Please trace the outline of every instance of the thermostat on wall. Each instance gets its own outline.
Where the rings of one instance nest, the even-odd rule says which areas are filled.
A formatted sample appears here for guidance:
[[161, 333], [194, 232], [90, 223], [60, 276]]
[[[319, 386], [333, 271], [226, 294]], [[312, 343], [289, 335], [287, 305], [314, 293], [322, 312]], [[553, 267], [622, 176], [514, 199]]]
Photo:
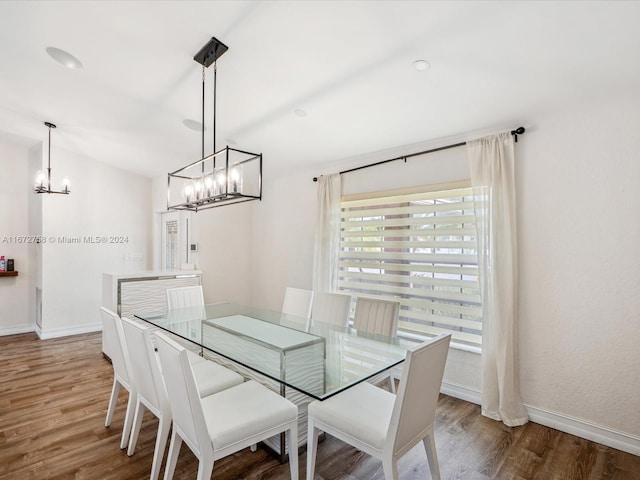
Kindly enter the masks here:
[[196, 243], [191, 243], [190, 246], [190, 251], [193, 252], [197, 252], [198, 250], [198, 244]]

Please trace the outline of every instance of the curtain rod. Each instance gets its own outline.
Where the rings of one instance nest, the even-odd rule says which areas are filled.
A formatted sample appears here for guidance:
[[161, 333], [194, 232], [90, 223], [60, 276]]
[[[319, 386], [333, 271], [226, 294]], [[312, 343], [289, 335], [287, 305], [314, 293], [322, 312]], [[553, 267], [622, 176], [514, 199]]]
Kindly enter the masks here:
[[[407, 158], [436, 152], [466, 145], [467, 141], [431, 149], [401, 156], [365, 165], [338, 172], [340, 175], [351, 172], [372, 167], [391, 162], [399, 160], [403, 160], [406, 162]], [[525, 133], [525, 127], [519, 127], [510, 132], [515, 138], [515, 142], [517, 142], [517, 136]], [[318, 177], [314, 177], [313, 181], [317, 183]]]

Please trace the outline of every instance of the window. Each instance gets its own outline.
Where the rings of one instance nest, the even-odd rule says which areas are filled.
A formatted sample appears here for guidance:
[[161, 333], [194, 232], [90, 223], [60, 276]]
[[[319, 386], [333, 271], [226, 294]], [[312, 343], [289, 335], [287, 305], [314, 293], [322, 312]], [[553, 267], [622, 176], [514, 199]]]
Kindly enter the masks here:
[[384, 298], [400, 302], [399, 335], [419, 339], [423, 339], [443, 333], [452, 333], [452, 341], [474, 347], [481, 346], [482, 315], [478, 278], [476, 230], [473, 211], [472, 190], [468, 181], [445, 186], [389, 192], [342, 198], [341, 245], [339, 271], [339, 290], [356, 297]]

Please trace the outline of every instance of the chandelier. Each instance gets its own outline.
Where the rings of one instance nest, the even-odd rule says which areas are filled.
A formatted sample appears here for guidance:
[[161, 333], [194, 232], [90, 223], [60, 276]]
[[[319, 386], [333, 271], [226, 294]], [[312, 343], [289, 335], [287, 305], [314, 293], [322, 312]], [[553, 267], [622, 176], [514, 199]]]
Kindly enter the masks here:
[[[168, 174], [168, 185], [167, 206], [168, 210], [183, 210], [194, 211], [255, 200], [262, 200], [262, 154], [252, 153], [226, 146], [216, 152], [216, 89], [217, 61], [229, 48], [213, 36], [210, 41], [194, 56], [194, 60], [202, 65], [202, 158], [188, 165]], [[204, 150], [205, 138], [205, 69], [213, 65], [213, 153], [206, 155]]]
[[65, 177], [62, 182], [62, 190], [56, 191], [51, 189], [51, 128], [55, 129], [56, 125], [49, 122], [44, 122], [45, 126], [47, 126], [49, 130], [48, 135], [48, 165], [46, 173], [42, 171], [39, 171], [36, 176], [34, 191], [39, 194], [43, 193], [52, 194], [69, 194], [70, 192], [69, 188], [70, 184], [69, 179]]

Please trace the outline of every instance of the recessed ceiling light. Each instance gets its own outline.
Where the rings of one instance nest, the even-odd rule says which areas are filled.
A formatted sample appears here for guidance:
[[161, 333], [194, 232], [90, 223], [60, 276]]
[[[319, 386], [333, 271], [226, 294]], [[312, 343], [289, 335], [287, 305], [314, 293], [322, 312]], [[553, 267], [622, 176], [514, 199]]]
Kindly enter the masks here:
[[82, 69], [82, 64], [79, 60], [69, 53], [63, 50], [53, 47], [47, 47], [46, 51], [49, 55], [53, 59], [64, 66], [70, 69]]
[[[184, 119], [183, 122], [184, 126], [190, 129], [198, 132], [202, 132], [202, 123], [192, 119]], [[206, 130], [206, 125], [205, 127], [205, 132]]]
[[294, 114], [299, 117], [303, 117], [307, 116], [307, 112], [305, 110], [298, 108], [293, 111]]
[[430, 69], [431, 65], [428, 61], [424, 60], [416, 60], [413, 64], [414, 68], [418, 71], [425, 71], [429, 69]]

